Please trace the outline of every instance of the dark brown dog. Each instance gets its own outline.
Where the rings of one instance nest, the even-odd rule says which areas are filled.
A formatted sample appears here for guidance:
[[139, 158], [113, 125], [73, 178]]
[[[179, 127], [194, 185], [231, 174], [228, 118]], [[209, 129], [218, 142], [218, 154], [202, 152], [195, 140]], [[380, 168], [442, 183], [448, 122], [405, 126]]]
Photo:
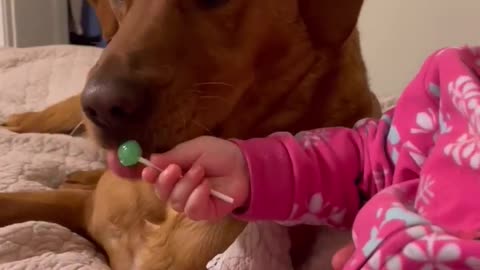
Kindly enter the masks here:
[[[114, 269], [203, 270], [208, 260], [228, 247], [244, 228], [245, 224], [228, 218], [217, 223], [193, 222], [159, 202], [147, 184], [121, 180], [118, 175], [125, 176], [113, 154], [119, 144], [129, 139], [139, 140], [147, 154], [168, 149], [188, 139], [207, 134], [223, 137], [249, 138], [283, 130], [292, 132], [332, 125], [350, 126], [360, 118], [379, 115], [379, 105], [369, 90], [356, 29], [357, 20], [363, 0], [154, 0], [92, 0], [100, 19], [104, 35], [110, 42], [95, 66], [91, 70], [83, 93], [40, 112], [13, 116], [4, 126], [18, 132], [67, 132], [83, 120], [90, 135], [109, 153], [108, 166], [114, 171], [77, 173], [71, 176], [66, 189], [51, 192], [0, 194], [0, 203], [4, 208], [0, 213], [0, 226], [31, 220], [41, 220], [59, 223], [92, 239], [105, 250]], [[291, 231], [296, 253], [292, 254], [298, 265], [307, 254], [306, 249], [300, 249], [311, 236], [304, 226]], [[83, 185], [83, 189], [71, 189]]]

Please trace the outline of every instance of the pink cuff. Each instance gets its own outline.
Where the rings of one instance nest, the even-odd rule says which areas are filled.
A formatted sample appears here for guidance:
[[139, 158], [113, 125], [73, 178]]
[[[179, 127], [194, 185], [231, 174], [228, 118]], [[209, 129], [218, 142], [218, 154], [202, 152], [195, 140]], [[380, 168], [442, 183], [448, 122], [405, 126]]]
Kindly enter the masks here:
[[253, 139], [244, 141], [240, 140], [230, 140], [238, 145], [245, 157], [250, 177], [250, 200], [247, 206], [239, 212], [235, 213], [236, 217], [243, 220], [284, 220], [288, 219], [292, 211], [292, 206], [294, 203], [294, 186], [292, 164], [287, 150], [280, 139], [273, 137], [259, 139]]

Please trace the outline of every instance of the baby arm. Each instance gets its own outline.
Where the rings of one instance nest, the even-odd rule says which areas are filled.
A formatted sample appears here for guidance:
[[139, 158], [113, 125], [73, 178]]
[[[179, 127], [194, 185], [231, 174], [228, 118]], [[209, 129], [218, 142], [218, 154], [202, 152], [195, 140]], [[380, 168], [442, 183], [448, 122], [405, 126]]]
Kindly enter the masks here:
[[[287, 224], [294, 224], [298, 223], [316, 225], [329, 225], [337, 227], [350, 227], [362, 201], [381, 188], [372, 183], [373, 169], [389, 169], [392, 165], [386, 151], [385, 138], [389, 128], [389, 121], [380, 121], [365, 119], [352, 129], [338, 127], [334, 128], [324, 128], [300, 133], [294, 136], [287, 133], [277, 133], [267, 138], [242, 141], [236, 141], [246, 160], [250, 178], [250, 197], [247, 209], [237, 216], [242, 219], [251, 220], [265, 219], [281, 221]], [[393, 113], [389, 111], [383, 119]]]

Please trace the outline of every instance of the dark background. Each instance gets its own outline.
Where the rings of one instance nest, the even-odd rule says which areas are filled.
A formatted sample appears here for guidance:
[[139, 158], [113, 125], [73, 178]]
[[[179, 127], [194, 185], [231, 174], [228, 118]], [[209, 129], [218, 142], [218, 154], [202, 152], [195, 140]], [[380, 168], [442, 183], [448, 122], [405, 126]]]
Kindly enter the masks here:
[[100, 27], [96, 16], [93, 9], [90, 6], [86, 0], [84, 0], [82, 8], [82, 17], [81, 22], [84, 34], [78, 36], [75, 32], [70, 32], [70, 43], [76, 45], [83, 45], [101, 47], [105, 47], [106, 43], [103, 39], [102, 40]]

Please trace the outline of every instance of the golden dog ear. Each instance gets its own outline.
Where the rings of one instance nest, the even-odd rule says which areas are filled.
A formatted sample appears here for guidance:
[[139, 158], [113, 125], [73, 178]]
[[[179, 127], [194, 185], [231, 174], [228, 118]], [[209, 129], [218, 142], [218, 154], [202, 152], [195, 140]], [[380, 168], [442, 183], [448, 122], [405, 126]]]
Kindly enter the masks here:
[[118, 29], [118, 23], [110, 5], [109, 0], [87, 0], [94, 9], [100, 24], [103, 38], [108, 41], [114, 36]]
[[323, 47], [340, 46], [351, 34], [357, 24], [359, 15], [364, 1], [362, 0], [298, 0], [299, 10], [302, 17], [313, 42], [315, 47], [319, 48]]

